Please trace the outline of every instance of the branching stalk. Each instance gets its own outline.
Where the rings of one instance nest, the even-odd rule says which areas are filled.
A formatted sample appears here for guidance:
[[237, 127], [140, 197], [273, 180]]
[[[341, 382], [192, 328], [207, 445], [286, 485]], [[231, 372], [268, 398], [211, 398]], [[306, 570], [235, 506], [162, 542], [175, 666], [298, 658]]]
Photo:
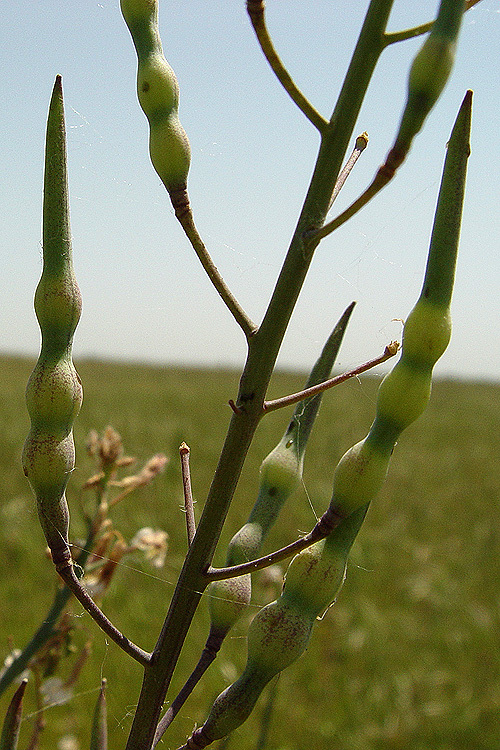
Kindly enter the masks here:
[[226, 438], [196, 533], [187, 555], [161, 632], [145, 674], [137, 709], [125, 750], [151, 750], [161, 710], [180, 651], [201, 596], [209, 581], [204, 572], [209, 567], [253, 436], [261, 417], [266, 391], [287, 326], [307, 273], [317, 242], [313, 241], [304, 244], [304, 231], [323, 225], [328, 206], [373, 71], [384, 48], [383, 39], [393, 0], [371, 0], [359, 38], [331, 121], [323, 134], [315, 170], [293, 238], [262, 325], [249, 339], [248, 358], [241, 378], [237, 404], [242, 412], [232, 415]]

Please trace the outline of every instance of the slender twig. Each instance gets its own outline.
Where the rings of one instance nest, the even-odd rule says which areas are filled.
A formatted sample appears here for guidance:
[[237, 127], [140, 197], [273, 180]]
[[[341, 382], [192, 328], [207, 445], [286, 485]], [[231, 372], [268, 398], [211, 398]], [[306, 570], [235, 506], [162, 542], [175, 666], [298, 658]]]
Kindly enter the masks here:
[[83, 607], [91, 616], [99, 626], [122, 650], [144, 666], [148, 665], [152, 656], [143, 650], [132, 642], [117, 629], [93, 600], [84, 588], [78, 579], [71, 564], [64, 567], [58, 568], [58, 572], [66, 585]]
[[198, 662], [182, 688], [167, 710], [158, 724], [154, 739], [153, 747], [155, 747], [182, 707], [205, 672], [215, 659], [221, 646], [223, 639], [218, 635], [211, 632], [206, 642]]
[[271, 68], [287, 93], [301, 111], [319, 131], [323, 132], [327, 125], [327, 121], [314, 107], [296, 85], [276, 51], [268, 31], [265, 19], [265, 5], [264, 0], [247, 0], [247, 11], [263, 53]]
[[344, 518], [335, 514], [329, 507], [310, 532], [303, 537], [269, 554], [241, 564], [220, 568], [208, 567], [204, 575], [209, 581], [220, 580], [239, 576], [257, 571], [282, 561], [296, 554], [309, 547], [316, 542], [328, 536]]
[[194, 511], [194, 506], [191, 483], [189, 459], [190, 455], [190, 448], [184, 441], [179, 448], [180, 455], [183, 487], [184, 503], [186, 519], [188, 546], [190, 546], [195, 534], [196, 530]]
[[[426, 33], [431, 30], [434, 21], [430, 22], [397, 32], [393, 32], [385, 34], [385, 46], [389, 46], [389, 45], [417, 37]], [[465, 11], [466, 12], [479, 3], [482, 0], [467, 0]]]
[[[65, 586], [57, 589], [52, 606], [43, 619], [40, 626], [22, 652], [2, 674], [0, 678], [0, 696], [13, 680], [27, 668], [32, 658], [52, 636], [55, 631], [55, 627], [61, 615], [71, 596], [71, 590]], [[97, 529], [90, 521], [88, 535], [83, 549], [76, 559], [76, 563], [81, 569], [85, 568], [94, 540]]]
[[330, 210], [351, 171], [362, 152], [368, 144], [368, 134], [364, 132], [359, 136], [357, 137], [354, 148], [348, 160], [342, 170], [335, 184], [331, 199], [330, 200], [328, 210]]
[[370, 185], [353, 203], [338, 216], [325, 224], [320, 228], [306, 232], [304, 235], [304, 240], [317, 242], [324, 238], [340, 227], [368, 203], [394, 176], [396, 168], [386, 162], [378, 170]]
[[177, 191], [170, 191], [170, 197], [176, 216], [208, 276], [217, 291], [238, 324], [248, 338], [256, 331], [257, 326], [248, 316], [236, 299], [220, 274], [199, 234], [194, 222], [187, 189], [183, 187]]
[[263, 405], [263, 411], [266, 413], [297, 403], [337, 385], [363, 373], [384, 362], [396, 354], [399, 348], [399, 342], [391, 342], [385, 349], [382, 355], [363, 364], [351, 370], [329, 379], [319, 384], [290, 395], [270, 401], [265, 401]]

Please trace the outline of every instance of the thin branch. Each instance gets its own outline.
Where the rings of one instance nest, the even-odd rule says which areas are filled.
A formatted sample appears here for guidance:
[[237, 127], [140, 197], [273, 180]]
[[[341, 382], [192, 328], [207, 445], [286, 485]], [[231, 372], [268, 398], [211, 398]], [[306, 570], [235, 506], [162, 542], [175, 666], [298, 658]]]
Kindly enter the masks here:
[[[434, 21], [430, 22], [397, 32], [386, 33], [384, 43], [386, 46], [420, 36], [430, 31], [433, 25]], [[467, 0], [465, 11], [466, 12], [479, 3], [482, 0]]]
[[387, 161], [378, 170], [370, 185], [350, 206], [334, 219], [315, 230], [309, 231], [304, 234], [304, 240], [310, 242], [316, 243], [330, 234], [337, 229], [354, 215], [370, 201], [393, 177], [399, 164], [393, 165]]
[[245, 334], [247, 339], [253, 335], [257, 329], [255, 323], [249, 318], [232, 293], [219, 272], [207, 250], [196, 228], [186, 187], [169, 193], [176, 216], [209, 278], [234, 318]]
[[196, 530], [194, 511], [194, 505], [192, 491], [189, 460], [190, 454], [190, 448], [184, 441], [179, 448], [180, 455], [183, 487], [184, 503], [186, 519], [188, 546], [190, 546], [194, 537]]
[[134, 644], [115, 627], [93, 600], [84, 588], [78, 579], [74, 571], [73, 565], [69, 564], [64, 567], [58, 567], [57, 571], [66, 585], [71, 591], [75, 597], [100, 627], [122, 650], [144, 666], [147, 666], [151, 660], [151, 655]]
[[297, 86], [288, 72], [276, 51], [268, 31], [265, 19], [265, 5], [264, 0], [247, 0], [247, 11], [263, 53], [273, 71], [285, 90], [297, 106], [316, 128], [322, 133], [328, 124], [327, 120], [316, 110]]
[[215, 659], [221, 646], [223, 639], [217, 634], [211, 632], [208, 637], [204, 648], [197, 664], [178, 694], [169, 707], [158, 724], [154, 739], [153, 748], [156, 746], [182, 707], [205, 672]]
[[330, 210], [345, 182], [362, 152], [368, 144], [368, 134], [364, 132], [359, 136], [357, 137], [354, 148], [349, 158], [341, 172], [335, 184], [331, 199], [330, 200], [328, 210]]
[[290, 395], [277, 399], [269, 401], [265, 401], [263, 405], [263, 412], [267, 413], [287, 406], [295, 404], [335, 386], [363, 373], [384, 362], [395, 355], [399, 348], [399, 342], [391, 342], [385, 349], [382, 355], [363, 364], [354, 369], [327, 380], [319, 384]]
[[329, 507], [310, 532], [305, 536], [267, 555], [238, 565], [221, 568], [208, 567], [204, 575], [209, 581], [220, 580], [239, 576], [265, 568], [288, 558], [309, 547], [316, 542], [328, 536], [343, 519]]

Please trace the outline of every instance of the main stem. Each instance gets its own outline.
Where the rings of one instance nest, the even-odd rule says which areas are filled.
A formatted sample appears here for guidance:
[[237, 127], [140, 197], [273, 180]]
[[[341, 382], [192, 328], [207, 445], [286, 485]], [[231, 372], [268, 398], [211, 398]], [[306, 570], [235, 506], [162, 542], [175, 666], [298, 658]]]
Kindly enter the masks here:
[[351, 138], [365, 93], [379, 57], [384, 47], [384, 35], [393, 0], [371, 0], [359, 38], [337, 103], [329, 124], [322, 135], [318, 158], [301, 214], [266, 314], [258, 331], [249, 338], [248, 356], [241, 379], [237, 402], [238, 412], [232, 415], [225, 441], [195, 537], [189, 549], [161, 632], [150, 664], [145, 669], [144, 679], [126, 750], [152, 750], [156, 727], [172, 674], [200, 598], [208, 583], [204, 572], [210, 564], [252, 439], [262, 414], [262, 407], [280, 347], [317, 244], [313, 242], [305, 243], [303, 237], [306, 231], [322, 226], [328, 211], [331, 195]]

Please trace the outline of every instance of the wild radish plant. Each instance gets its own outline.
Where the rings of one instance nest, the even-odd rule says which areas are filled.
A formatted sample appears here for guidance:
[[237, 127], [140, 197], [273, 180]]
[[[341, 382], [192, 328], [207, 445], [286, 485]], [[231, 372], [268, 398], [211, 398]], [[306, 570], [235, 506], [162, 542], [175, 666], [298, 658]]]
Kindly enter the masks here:
[[[194, 729], [183, 748], [195, 750], [229, 734], [246, 719], [267, 682], [293, 663], [305, 649], [317, 618], [333, 603], [343, 583], [349, 552], [368, 510], [383, 484], [394, 447], [404, 429], [422, 413], [430, 397], [432, 369], [446, 348], [451, 334], [450, 309], [469, 148], [472, 92], [465, 95], [448, 144], [422, 291], [405, 324], [400, 359], [380, 385], [374, 420], [365, 438], [346, 452], [332, 472], [333, 490], [323, 514], [308, 534], [282, 548], [263, 555], [263, 541], [301, 480], [306, 448], [322, 394], [331, 387], [397, 354], [399, 346], [392, 341], [379, 357], [340, 377], [330, 375], [353, 305], [346, 310], [324, 348], [302, 392], [274, 400], [267, 399], [267, 390], [285, 332], [318, 243], [366, 205], [393, 178], [451, 74], [462, 17], [479, 0], [441, 0], [435, 22], [396, 33], [385, 31], [394, 0], [371, 0], [341, 91], [330, 119], [321, 115], [296, 86], [274, 48], [266, 25], [264, 0], [247, 0], [247, 11], [263, 53], [286, 91], [320, 135], [319, 154], [298, 221], [266, 312], [259, 324], [252, 321], [222, 278], [196, 228], [188, 194], [189, 142], [178, 116], [179, 92], [176, 77], [164, 56], [158, 25], [158, 0], [121, 0], [121, 10], [138, 55], [137, 96], [150, 125], [150, 160], [168, 192], [175, 214], [212, 282], [247, 340], [247, 354], [236, 397], [230, 401], [232, 418], [201, 516], [196, 526], [191, 489], [188, 445], [180, 448], [189, 548], [154, 649], [150, 654], [123, 635], [95, 603], [92, 587], [81, 578], [87, 559], [73, 560], [68, 534], [69, 515], [65, 491], [74, 460], [72, 429], [81, 401], [81, 385], [71, 360], [71, 346], [80, 311], [80, 297], [72, 269], [61, 78], [56, 79], [48, 117], [44, 195], [43, 273], [34, 301], [43, 338], [40, 356], [26, 391], [31, 424], [22, 465], [35, 494], [40, 521], [57, 571], [66, 585], [65, 598], [73, 594], [109, 637], [144, 668], [144, 678], [125, 750], [150, 750], [161, 740], [189, 693], [216, 656], [223, 640], [251, 599], [251, 573], [292, 556], [281, 595], [258, 612], [249, 627], [247, 664], [241, 676], [216, 699], [203, 726]], [[366, 133], [354, 139], [353, 129], [379, 57], [389, 45], [428, 33], [409, 73], [407, 99], [398, 131], [385, 161], [361, 196], [336, 218], [326, 221], [335, 198], [367, 143]], [[224, 569], [212, 567], [213, 557], [255, 430], [267, 413], [295, 404], [295, 412], [277, 446], [262, 462], [259, 494], [247, 521], [229, 542]], [[174, 669], [197, 607], [204, 592], [210, 603], [211, 627], [194, 672], [162, 716]], [[21, 691], [17, 692], [8, 715], [0, 748], [16, 748]], [[103, 685], [94, 717], [91, 747], [100, 750], [107, 747]], [[118, 456], [102, 467], [104, 488]], [[11, 673], [12, 677], [29, 663], [25, 653]], [[354, 151], [342, 170], [346, 152], [354, 140]]]

